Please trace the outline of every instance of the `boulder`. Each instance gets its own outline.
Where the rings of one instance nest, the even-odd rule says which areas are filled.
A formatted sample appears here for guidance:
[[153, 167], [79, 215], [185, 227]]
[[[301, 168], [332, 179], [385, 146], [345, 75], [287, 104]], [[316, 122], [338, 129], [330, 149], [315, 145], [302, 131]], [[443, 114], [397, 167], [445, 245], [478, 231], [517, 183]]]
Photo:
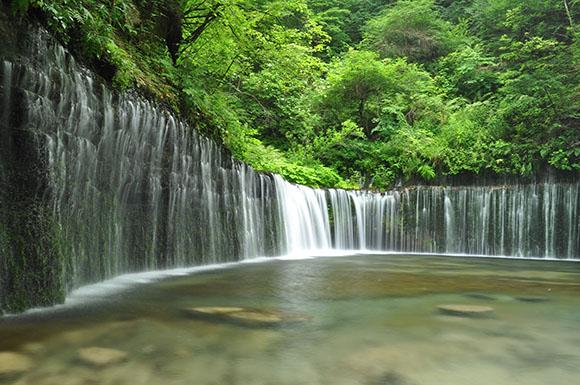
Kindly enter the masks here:
[[25, 355], [19, 353], [11, 352], [0, 352], [0, 379], [9, 378], [16, 376], [28, 371], [33, 368], [33, 363], [31, 359]]
[[462, 317], [481, 318], [490, 317], [494, 315], [494, 310], [492, 307], [484, 306], [469, 305], [453, 304], [447, 305], [441, 305], [437, 306], [437, 310], [441, 313], [447, 315]]
[[291, 314], [275, 310], [260, 309], [237, 307], [194, 307], [185, 309], [185, 313], [192, 317], [206, 320], [231, 323], [249, 327], [269, 327], [304, 322], [309, 319], [303, 315]]
[[80, 349], [78, 353], [78, 359], [83, 363], [90, 366], [97, 367], [104, 367], [121, 363], [127, 360], [128, 356], [126, 352], [114, 349], [98, 347], [89, 347]]

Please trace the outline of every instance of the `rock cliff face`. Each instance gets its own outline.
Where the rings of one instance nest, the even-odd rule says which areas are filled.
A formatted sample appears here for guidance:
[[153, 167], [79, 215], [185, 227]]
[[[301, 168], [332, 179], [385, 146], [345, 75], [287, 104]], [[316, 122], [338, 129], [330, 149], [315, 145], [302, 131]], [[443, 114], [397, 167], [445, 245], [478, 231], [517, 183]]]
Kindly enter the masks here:
[[14, 78], [16, 65], [26, 66], [28, 59], [27, 53], [35, 47], [28, 47], [28, 30], [25, 26], [11, 22], [4, 11], [0, 11], [0, 29], [3, 39], [0, 52], [2, 70], [0, 74], [0, 262], [0, 310], [21, 310], [29, 307], [50, 305], [64, 298], [64, 289], [61, 281], [62, 259], [57, 246], [58, 240], [58, 227], [51, 205], [51, 194], [49, 186], [48, 153], [44, 143], [43, 134], [34, 129], [34, 123], [28, 120], [27, 90], [19, 87]]

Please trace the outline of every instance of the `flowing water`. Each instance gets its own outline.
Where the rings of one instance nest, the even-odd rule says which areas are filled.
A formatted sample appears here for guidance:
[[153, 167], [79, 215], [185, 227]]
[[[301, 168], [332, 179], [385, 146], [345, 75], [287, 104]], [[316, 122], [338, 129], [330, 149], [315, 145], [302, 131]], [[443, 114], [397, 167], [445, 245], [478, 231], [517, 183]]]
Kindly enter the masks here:
[[[314, 189], [290, 184], [278, 176], [257, 172], [237, 161], [217, 145], [162, 108], [136, 96], [113, 94], [98, 78], [77, 64], [70, 54], [41, 31], [22, 35], [23, 53], [1, 58], [0, 171], [0, 240], [0, 286], [7, 295], [0, 296], [0, 307], [8, 311], [57, 302], [74, 288], [125, 273], [237, 261], [255, 257], [356, 250], [473, 254], [570, 259], [580, 257], [580, 182], [577, 174], [563, 180], [548, 176], [526, 181], [498, 181], [477, 185], [415, 186], [382, 193]], [[33, 269], [34, 274], [17, 275]], [[47, 286], [38, 294], [39, 286]]]
[[[87, 290], [73, 304], [0, 320], [0, 349], [23, 353], [35, 363], [30, 370], [0, 383], [24, 385], [130, 384], [135, 385], [451, 385], [577, 385], [580, 372], [580, 271], [578, 263], [500, 259], [399, 255], [357, 255], [298, 260], [273, 260], [262, 263], [247, 263], [144, 283], [136, 283], [144, 277], [136, 276], [124, 291], [108, 291], [107, 283]], [[224, 321], [191, 317], [182, 310], [199, 306], [230, 306], [280, 310], [305, 317], [305, 322], [267, 327], [251, 327]], [[79, 349], [88, 347], [114, 348], [129, 353], [125, 361], [96, 369], [79, 360]], [[488, 318], [459, 317], [440, 314], [436, 307], [442, 304], [490, 305], [496, 313]]]

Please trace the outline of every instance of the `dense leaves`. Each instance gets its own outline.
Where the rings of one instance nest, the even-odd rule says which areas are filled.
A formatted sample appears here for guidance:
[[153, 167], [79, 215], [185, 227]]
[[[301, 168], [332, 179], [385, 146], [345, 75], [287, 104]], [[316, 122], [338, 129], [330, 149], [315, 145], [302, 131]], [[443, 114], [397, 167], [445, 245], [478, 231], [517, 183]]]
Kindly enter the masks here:
[[435, 8], [433, 0], [399, 0], [393, 6], [389, 7], [379, 16], [372, 19], [366, 24], [364, 44], [370, 48], [378, 52], [384, 57], [407, 57], [410, 61], [427, 63], [451, 51], [462, 43], [463, 37], [459, 28], [454, 28], [452, 24], [442, 19]]
[[14, 0], [11, 5], [17, 14], [40, 11], [47, 25], [66, 43], [121, 88], [137, 88], [179, 111], [207, 134], [223, 142], [235, 156], [261, 170], [274, 171], [295, 182], [316, 186], [366, 187], [384, 189], [401, 180], [416, 179], [430, 180], [439, 176], [469, 173], [528, 174], [545, 167], [567, 170], [580, 170], [579, 84], [580, 34], [577, 26], [580, 0], [390, 0], [172, 0], [168, 1], [112, 0]]

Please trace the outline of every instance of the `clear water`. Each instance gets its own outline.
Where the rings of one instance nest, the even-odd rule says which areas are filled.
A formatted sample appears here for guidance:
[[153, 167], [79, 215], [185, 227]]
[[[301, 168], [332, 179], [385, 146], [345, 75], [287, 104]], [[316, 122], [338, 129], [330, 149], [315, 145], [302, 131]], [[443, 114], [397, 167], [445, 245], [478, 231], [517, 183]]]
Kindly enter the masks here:
[[[33, 359], [34, 368], [18, 377], [0, 379], [0, 383], [26, 385], [134, 384], [193, 385], [493, 385], [578, 385], [580, 377], [580, 264], [570, 262], [394, 255], [358, 255], [299, 260], [278, 260], [256, 264], [246, 264], [143, 284], [87, 303], [0, 319], [0, 351], [22, 352]], [[185, 315], [182, 309], [195, 306], [239, 306], [283, 310], [311, 317], [306, 323], [266, 328], [249, 328], [234, 324], [194, 319]], [[83, 365], [77, 358], [79, 348], [92, 346], [120, 349], [130, 355], [126, 362], [99, 369]], [[486, 319], [453, 317], [439, 314], [435, 308], [441, 304], [464, 304], [492, 306], [496, 316]]]

